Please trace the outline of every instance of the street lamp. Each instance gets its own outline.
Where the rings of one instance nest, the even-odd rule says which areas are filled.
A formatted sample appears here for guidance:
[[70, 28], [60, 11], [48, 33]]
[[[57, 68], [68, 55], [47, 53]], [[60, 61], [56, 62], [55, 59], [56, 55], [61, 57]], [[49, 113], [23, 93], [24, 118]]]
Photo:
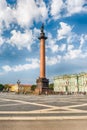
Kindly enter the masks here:
[[20, 80], [17, 81], [18, 89], [18, 95], [19, 93], [20, 88], [19, 90], [20, 87], [20, 82], [21, 84]]

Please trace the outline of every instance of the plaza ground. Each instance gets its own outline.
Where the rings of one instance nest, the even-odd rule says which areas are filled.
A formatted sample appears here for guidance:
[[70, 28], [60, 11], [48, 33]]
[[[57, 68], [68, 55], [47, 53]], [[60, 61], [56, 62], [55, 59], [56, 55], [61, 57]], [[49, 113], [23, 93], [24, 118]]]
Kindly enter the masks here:
[[87, 128], [87, 95], [38, 95], [40, 96], [34, 95], [26, 95], [11, 93], [0, 93], [0, 130], [11, 130], [9, 129], [16, 130], [20, 129], [27, 130], [50, 130], [79, 130], [86, 130]]
[[87, 120], [58, 120], [46, 121], [42, 120], [44, 121], [0, 121], [0, 130], [87, 130]]

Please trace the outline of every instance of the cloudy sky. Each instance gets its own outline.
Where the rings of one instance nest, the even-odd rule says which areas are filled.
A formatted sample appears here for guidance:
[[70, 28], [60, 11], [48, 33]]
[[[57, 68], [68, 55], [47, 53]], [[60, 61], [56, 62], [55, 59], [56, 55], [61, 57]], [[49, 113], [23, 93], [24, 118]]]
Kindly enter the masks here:
[[87, 72], [87, 0], [0, 0], [0, 83], [16, 83], [18, 79], [23, 83], [25, 83], [34, 84], [39, 76], [39, 46], [40, 44], [38, 38], [40, 31], [41, 24], [44, 22], [45, 26], [45, 31], [46, 35], [48, 38], [46, 41], [46, 70], [47, 78], [49, 78], [51, 82], [53, 78], [53, 77], [57, 75], [64, 74], [71, 74], [83, 72]]

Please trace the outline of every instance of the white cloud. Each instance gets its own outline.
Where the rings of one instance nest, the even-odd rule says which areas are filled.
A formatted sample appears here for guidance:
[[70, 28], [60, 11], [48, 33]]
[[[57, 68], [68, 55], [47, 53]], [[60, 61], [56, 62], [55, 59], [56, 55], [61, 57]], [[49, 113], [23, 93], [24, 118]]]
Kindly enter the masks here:
[[62, 10], [64, 5], [63, 0], [52, 0], [51, 3], [51, 15], [52, 15], [54, 19], [60, 18], [61, 16], [61, 10]]
[[56, 53], [60, 51], [62, 52], [63, 51], [66, 49], [66, 44], [64, 44], [58, 45], [58, 43], [57, 39], [52, 36], [51, 33], [48, 33], [48, 38], [46, 48], [51, 50], [53, 52], [51, 53]]
[[49, 42], [51, 43], [51, 46], [50, 47], [53, 53], [58, 52], [58, 45], [56, 43], [55, 45], [53, 41]]
[[79, 13], [83, 12], [87, 12], [87, 7], [83, 5], [87, 4], [87, 1], [85, 0], [51, 0], [51, 12], [50, 10], [51, 15], [55, 21], [55, 19], [58, 19], [62, 17], [73, 16], [71, 15]]
[[36, 3], [35, 0], [18, 0], [17, 2], [16, 9], [14, 11], [14, 15], [15, 19], [17, 22], [21, 27], [30, 27], [33, 23], [33, 21], [41, 21], [47, 19], [48, 15], [48, 10], [44, 1], [42, 0], [38, 3], [40, 5], [37, 5], [37, 1]]
[[[12, 22], [14, 18], [13, 17], [13, 9], [12, 11], [11, 7], [7, 6], [7, 4], [6, 0], [1, 0], [0, 3], [0, 23], [3, 27], [4, 26], [8, 28], [10, 23]], [[3, 23], [4, 23], [4, 24], [3, 25]]]
[[80, 57], [82, 54], [81, 50], [77, 49], [73, 50], [70, 49], [68, 52], [68, 53], [65, 54], [64, 58], [65, 60], [70, 59], [74, 59]]
[[5, 39], [1, 36], [0, 37], [0, 46], [4, 43]]
[[28, 70], [33, 69], [35, 69], [39, 67], [39, 60], [35, 59], [37, 60], [33, 59], [28, 60], [31, 62], [26, 64], [21, 65], [20, 63], [20, 65], [16, 65], [12, 67], [8, 65], [3, 66], [2, 69], [6, 72], [10, 72], [11, 71], [15, 72]]
[[6, 27], [7, 29], [12, 22], [15, 23], [16, 23], [22, 27], [29, 27], [27, 28], [31, 27], [31, 26], [35, 20], [37, 23], [37, 21], [41, 21], [47, 19], [48, 15], [48, 8], [46, 6], [45, 2], [42, 0], [40, 1], [39, 6], [37, 4], [35, 0], [17, 0], [17, 3], [15, 7], [11, 7], [10, 4], [8, 7], [6, 0], [1, 0], [0, 3], [0, 25], [2, 25]]
[[12, 46], [16, 45], [14, 46], [18, 47], [18, 49], [26, 48], [30, 50], [31, 50], [32, 40], [33, 40], [32, 36], [32, 32], [30, 29], [29, 31], [27, 30], [23, 33], [19, 32], [21, 31], [12, 30], [11, 32], [12, 36], [11, 37], [8, 41]]
[[[58, 40], [60, 40], [65, 39], [66, 43], [66, 45], [64, 45], [63, 53], [64, 51], [62, 58], [62, 59], [66, 60], [79, 58], [83, 58], [87, 57], [87, 54], [85, 50], [86, 49], [87, 35], [85, 34], [83, 34], [79, 35], [72, 31], [72, 29], [73, 27], [63, 22], [60, 22], [61, 27], [58, 31], [57, 29], [58, 35]], [[59, 46], [58, 50], [60, 51], [61, 46]]]
[[14, 15], [16, 20], [19, 25], [23, 27], [27, 27], [31, 25], [33, 22], [33, 20], [37, 19], [39, 17], [40, 13], [37, 6], [36, 5], [34, 0], [18, 0], [17, 2], [16, 9], [14, 11]]
[[[85, 43], [86, 43], [87, 39], [86, 35], [84, 35], [84, 41], [83, 39], [83, 35], [82, 35], [78, 37], [80, 39], [77, 39], [81, 41], [78, 42], [80, 42], [77, 47], [75, 47], [75, 43], [77, 41], [73, 41], [74, 43], [74, 44], [68, 44], [67, 47], [67, 51], [65, 52], [63, 57], [62, 58], [62, 59], [67, 60], [77, 59], [82, 58], [87, 58], [87, 55]], [[81, 36], [81, 39], [80, 38]]]
[[48, 17], [48, 8], [46, 6], [45, 2], [42, 0], [36, 0], [36, 3], [39, 9], [40, 14], [42, 17], [42, 21], [47, 19]]
[[64, 38], [67, 38], [70, 34], [71, 36], [72, 27], [66, 23], [62, 22], [60, 22], [60, 30], [59, 28], [57, 32], [58, 34], [58, 40], [60, 40]]
[[[26, 60], [28, 63], [21, 65], [23, 64], [12, 66], [6, 65], [2, 66], [2, 69], [5, 71], [3, 72], [7, 72], [14, 71], [12, 72], [24, 71], [32, 69], [36, 69], [39, 68], [40, 62], [40, 60], [36, 58], [26, 58]], [[58, 55], [53, 57], [47, 57], [46, 55], [46, 64], [49, 66], [54, 65], [60, 62], [61, 60], [61, 56]]]
[[46, 47], [50, 49], [51, 49], [52, 53], [58, 52], [59, 48], [60, 47], [56, 44], [56, 40], [58, 39], [54, 39], [50, 33], [48, 33], [48, 38]]
[[38, 38], [40, 34], [40, 29], [34, 28], [33, 31], [33, 38], [35, 42]]
[[60, 62], [61, 60], [61, 56], [57, 55], [58, 56], [50, 57], [46, 57], [46, 59], [47, 65], [52, 66], [50, 65], [54, 65]]
[[29, 62], [36, 63], [40, 63], [40, 60], [36, 58], [26, 58], [26, 61]]
[[83, 7], [86, 2], [86, 0], [66, 0], [66, 4], [67, 16], [72, 16], [70, 15], [74, 14], [86, 11], [87, 13], [87, 8]]
[[[30, 50], [31, 48], [32, 40], [36, 40], [35, 37], [35, 36], [38, 31], [38, 30], [33, 29], [34, 37], [32, 37], [32, 31], [29, 29], [32, 25], [34, 21], [42, 21], [46, 19], [47, 19], [48, 15], [48, 8], [46, 6], [45, 2], [42, 0], [40, 0], [39, 4], [37, 6], [37, 2], [34, 0], [17, 0], [17, 5], [16, 3], [15, 7], [13, 7], [9, 4], [8, 6], [6, 0], [1, 0], [0, 3], [0, 35], [4, 33], [2, 32], [10, 27], [10, 24], [13, 24], [14, 27], [11, 28], [15, 28], [15, 24], [13, 23], [15, 23], [24, 29], [25, 29], [25, 32], [23, 33], [19, 32], [21, 31], [16, 31], [18, 28], [15, 30], [11, 31], [12, 36], [11, 37], [8, 41], [7, 41], [6, 36], [4, 39], [1, 35], [0, 38], [0, 45], [1, 45], [5, 42], [3, 41], [8, 42], [12, 44], [10, 45], [14, 45], [19, 48], [17, 49], [22, 49], [24, 47], [28, 48]], [[28, 30], [30, 31], [27, 31]]]
[[[61, 56], [59, 55], [51, 57], [46, 56], [46, 65], [49, 66], [54, 65], [60, 62], [61, 60]], [[27, 63], [28, 62], [32, 62], [33, 63], [34, 62], [40, 64], [40, 60], [36, 58], [31, 58], [33, 59], [29, 58], [26, 58]]]
[[73, 49], [74, 49], [74, 45], [70, 44], [69, 46], [68, 44], [67, 50], [70, 51]]
[[82, 49], [82, 47], [83, 47], [86, 42], [87, 44], [87, 35], [83, 34], [82, 34], [80, 38], [80, 47], [78, 48]]
[[61, 44], [60, 48], [59, 46], [59, 51], [61, 51], [61, 52], [66, 50], [66, 44]]
[[13, 69], [8, 65], [6, 65], [1, 68], [7, 72], [11, 71]]
[[[18, 24], [22, 27], [31, 27], [31, 25], [32, 25], [34, 21], [45, 21], [48, 17], [48, 13], [50, 10], [50, 13], [53, 17], [55, 19], [62, 17], [66, 17], [66, 16], [81, 12], [84, 11], [82, 12], [87, 12], [87, 7], [85, 6], [83, 6], [86, 2], [87, 4], [86, 0], [65, 0], [65, 2], [62, 0], [52, 0], [51, 3], [51, 7], [49, 8], [47, 7], [47, 3], [44, 2], [44, 0], [17, 0], [17, 2], [16, 7], [13, 8], [9, 5], [8, 7], [6, 0], [1, 0], [0, 3], [0, 25], [3, 25], [4, 26], [8, 28], [10, 24], [10, 23], [15, 22]], [[4, 22], [4, 25], [3, 24]], [[1, 26], [0, 27], [1, 29]]]
[[70, 60], [83, 58], [87, 58], [87, 52], [84, 52], [80, 49], [73, 49], [72, 51], [72, 49], [68, 51], [65, 55], [66, 56], [61, 57], [65, 60]]

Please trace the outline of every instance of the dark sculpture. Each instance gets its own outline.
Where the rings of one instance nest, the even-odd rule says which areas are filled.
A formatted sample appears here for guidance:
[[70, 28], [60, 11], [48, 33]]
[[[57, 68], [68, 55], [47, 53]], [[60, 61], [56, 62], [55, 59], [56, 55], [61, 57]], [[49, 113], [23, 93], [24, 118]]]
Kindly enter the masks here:
[[44, 22], [41, 27], [41, 31], [43, 34], [44, 30]]

